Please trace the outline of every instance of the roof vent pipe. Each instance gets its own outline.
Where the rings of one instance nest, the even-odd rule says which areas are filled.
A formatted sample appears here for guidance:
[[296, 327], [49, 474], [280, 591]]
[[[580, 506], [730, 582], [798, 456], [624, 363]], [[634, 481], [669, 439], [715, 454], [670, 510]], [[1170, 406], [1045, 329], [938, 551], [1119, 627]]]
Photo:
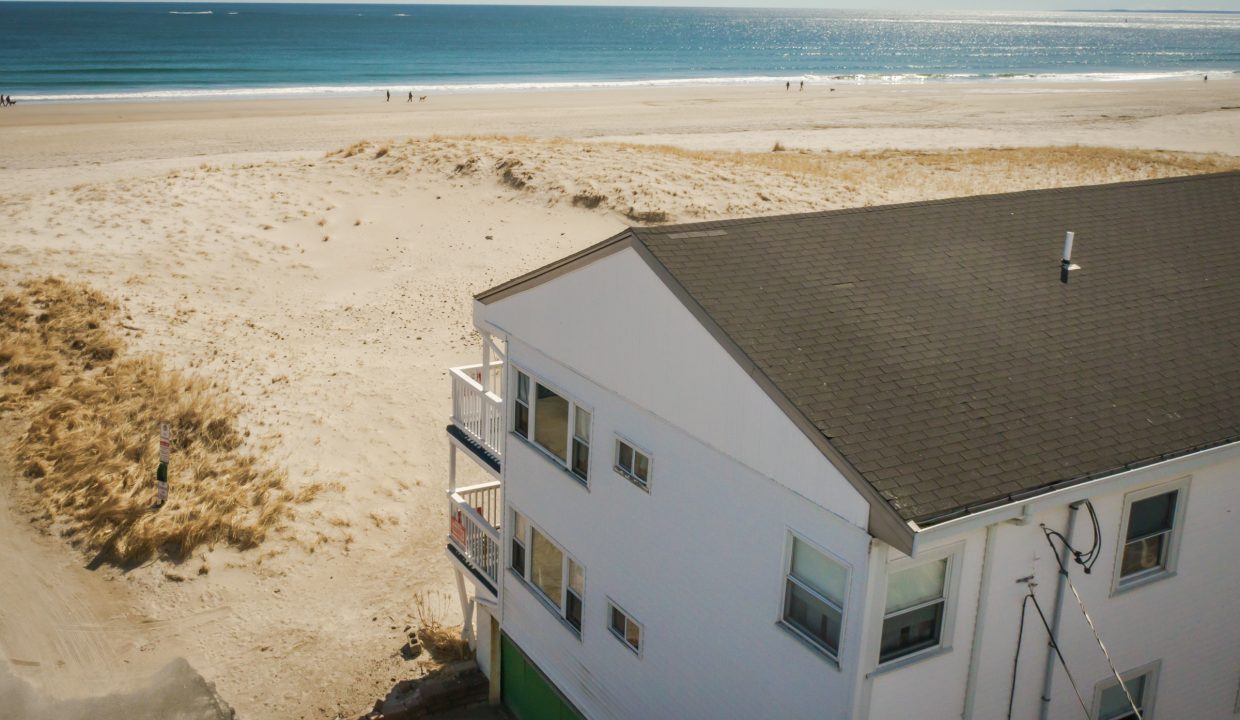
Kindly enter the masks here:
[[1067, 231], [1065, 237], [1063, 252], [1062, 254], [1060, 279], [1062, 283], [1067, 284], [1069, 279], [1069, 273], [1071, 269], [1076, 269], [1076, 266], [1072, 265], [1071, 260], [1071, 253], [1073, 248], [1074, 238], [1074, 233], [1071, 231]]

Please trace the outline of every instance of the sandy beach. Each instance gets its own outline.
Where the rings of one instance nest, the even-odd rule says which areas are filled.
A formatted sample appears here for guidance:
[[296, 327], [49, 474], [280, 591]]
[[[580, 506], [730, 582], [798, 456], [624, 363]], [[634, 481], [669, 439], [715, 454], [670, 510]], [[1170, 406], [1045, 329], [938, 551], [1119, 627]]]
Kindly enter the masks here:
[[[243, 422], [296, 489], [317, 482], [329, 489], [299, 508], [286, 527], [253, 551], [216, 546], [179, 565], [156, 559], [131, 570], [83, 570], [89, 558], [31, 524], [12, 501], [0, 499], [0, 655], [16, 677], [49, 697], [78, 698], [144, 685], [174, 658], [184, 658], [244, 718], [352, 718], [362, 714], [395, 683], [422, 671], [398, 655], [417, 593], [430, 593], [449, 622], [459, 616], [449, 562], [444, 555], [450, 366], [478, 362], [481, 354], [469, 317], [472, 293], [609, 236], [628, 224], [805, 211], [960, 195], [1216, 171], [1240, 167], [1240, 78], [1154, 82], [847, 84], [794, 87], [699, 87], [437, 95], [408, 104], [400, 97], [93, 104], [20, 104], [0, 111], [0, 285], [52, 274], [88, 282], [120, 303], [132, 352], [160, 352], [168, 364], [222, 383], [244, 405]], [[0, 442], [0, 492], [16, 497], [22, 484]], [[16, 418], [0, 421], [9, 437], [21, 431]]]

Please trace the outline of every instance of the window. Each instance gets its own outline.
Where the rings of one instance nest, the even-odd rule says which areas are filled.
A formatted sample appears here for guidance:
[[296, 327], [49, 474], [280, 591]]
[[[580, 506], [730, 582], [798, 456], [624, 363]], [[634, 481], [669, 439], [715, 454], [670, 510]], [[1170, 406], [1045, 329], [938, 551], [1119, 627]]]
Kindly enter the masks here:
[[510, 566], [514, 574], [526, 581], [539, 597], [580, 635], [584, 608], [585, 569], [552, 540], [518, 513], [514, 511]]
[[940, 645], [942, 639], [942, 630], [946, 613], [947, 580], [950, 558], [943, 558], [889, 573], [886, 603], [880, 646], [880, 664]]
[[517, 393], [515, 407], [514, 429], [517, 434], [529, 439], [529, 423], [530, 419], [529, 394], [530, 379], [525, 373], [517, 371]]
[[616, 471], [623, 475], [641, 487], [648, 488], [650, 475], [651, 461], [648, 454], [636, 448], [625, 440], [618, 438], [616, 444]]
[[570, 557], [567, 561], [568, 565], [568, 586], [566, 592], [565, 618], [577, 631], [581, 632], [582, 620], [582, 613], [584, 602], [584, 570], [575, 562]]
[[1130, 586], [1148, 579], [1164, 575], [1174, 570], [1175, 553], [1182, 521], [1186, 484], [1168, 490], [1166, 486], [1130, 494], [1125, 501], [1123, 547], [1120, 553], [1117, 587]]
[[1149, 720], [1152, 716], [1154, 693], [1158, 664], [1154, 663], [1123, 674], [1123, 687], [1112, 677], [1100, 682], [1095, 690], [1093, 719], [1098, 720], [1135, 720], [1138, 716], [1133, 707], [1134, 702], [1142, 718]]
[[534, 407], [534, 441], [562, 462], [567, 462], [567, 435], [569, 411], [569, 404], [566, 399], [540, 383], [536, 383]]
[[592, 416], [590, 412], [578, 407], [575, 413], [575, 424], [573, 439], [573, 454], [572, 471], [579, 477], [584, 480], [588, 478], [589, 448]]
[[528, 534], [528, 525], [524, 517], [513, 510], [513, 533], [511, 542], [510, 567], [519, 575], [524, 578], [526, 562], [526, 538]]
[[588, 474], [592, 413], [567, 399], [563, 394], [532, 378], [523, 371], [516, 370], [517, 391], [514, 405], [513, 432], [531, 441], [585, 483], [588, 478]]
[[564, 554], [557, 546], [536, 529], [532, 529], [532, 548], [530, 580], [556, 608], [563, 608], [562, 592], [564, 587], [563, 576]]
[[848, 569], [794, 535], [792, 539], [792, 549], [785, 585], [784, 605], [782, 619], [785, 625], [833, 657], [838, 656], [844, 601], [847, 591]]
[[609, 601], [608, 607], [609, 613], [609, 629], [614, 636], [634, 652], [640, 654], [642, 638], [642, 626], [631, 618], [627, 613]]

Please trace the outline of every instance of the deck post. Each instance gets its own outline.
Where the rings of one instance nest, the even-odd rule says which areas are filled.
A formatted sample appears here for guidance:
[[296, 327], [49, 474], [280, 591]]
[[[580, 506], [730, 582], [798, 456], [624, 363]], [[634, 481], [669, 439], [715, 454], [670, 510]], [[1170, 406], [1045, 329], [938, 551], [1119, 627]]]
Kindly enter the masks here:
[[488, 703], [493, 706], [499, 706], [502, 700], [501, 687], [501, 665], [502, 661], [501, 652], [501, 632], [498, 620], [488, 613], [490, 625], [490, 645], [489, 649], [490, 669], [488, 696]]
[[449, 494], [454, 493], [456, 489], [456, 446], [454, 442], [449, 442]]
[[482, 361], [481, 382], [484, 394], [491, 391], [491, 342], [489, 333], [483, 331], [482, 336]]
[[455, 567], [453, 569], [461, 605], [463, 621], [462, 626], [462, 637], [469, 645], [472, 650], [475, 646], [475, 640], [472, 626], [473, 620], [473, 600], [468, 596], [463, 575], [459, 568]]

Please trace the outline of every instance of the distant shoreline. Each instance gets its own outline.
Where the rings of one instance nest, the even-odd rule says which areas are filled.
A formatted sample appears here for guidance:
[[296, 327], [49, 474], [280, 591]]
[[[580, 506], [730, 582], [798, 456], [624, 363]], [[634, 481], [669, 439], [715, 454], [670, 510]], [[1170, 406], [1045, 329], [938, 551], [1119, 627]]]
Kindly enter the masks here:
[[411, 91], [417, 97], [430, 94], [449, 95], [595, 90], [777, 86], [788, 82], [797, 87], [802, 81], [811, 86], [891, 86], [979, 84], [1012, 85], [1095, 83], [1123, 83], [1161, 81], [1194, 81], [1212, 74], [1220, 80], [1236, 77], [1238, 71], [1204, 69], [1160, 72], [1009, 74], [1000, 75], [950, 74], [835, 75], [829, 76], [803, 75], [619, 80], [540, 81], [494, 83], [383, 85], [329, 85], [278, 87], [201, 88], [119, 91], [107, 93], [50, 93], [13, 96], [21, 103], [40, 104], [76, 104], [154, 102], [189, 102], [223, 100], [263, 100], [329, 98], [358, 98], [392, 93], [394, 98], [403, 102]]

